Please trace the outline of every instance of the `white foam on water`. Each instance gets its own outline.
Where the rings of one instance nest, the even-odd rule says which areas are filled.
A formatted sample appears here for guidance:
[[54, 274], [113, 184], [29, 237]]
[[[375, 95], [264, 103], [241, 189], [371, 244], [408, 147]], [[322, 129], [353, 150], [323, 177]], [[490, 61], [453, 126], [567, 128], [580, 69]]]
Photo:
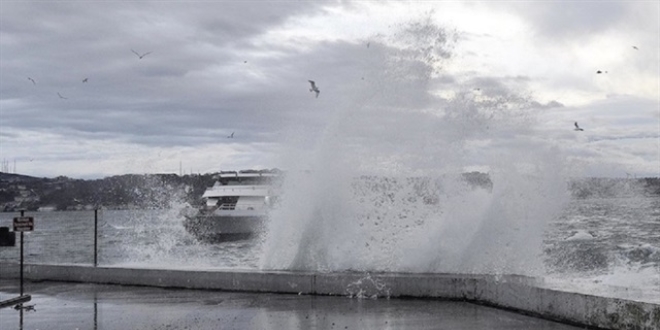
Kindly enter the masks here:
[[550, 276], [545, 277], [545, 282], [557, 285], [565, 290], [578, 292], [592, 295], [605, 296], [656, 303], [660, 303], [660, 270], [655, 267], [649, 267], [641, 266], [635, 267], [628, 266], [624, 267], [614, 267], [609, 271], [605, 273], [570, 275], [565, 274], [560, 277]]
[[114, 239], [121, 245], [112, 249], [120, 251], [120, 258], [115, 257], [111, 264], [113, 266], [172, 269], [201, 269], [256, 268], [258, 254], [253, 250], [258, 250], [260, 245], [258, 241], [231, 242], [220, 245], [206, 244], [199, 241], [184, 229], [183, 225], [184, 217], [182, 210], [187, 210], [190, 206], [185, 202], [180, 189], [172, 188], [170, 192], [162, 195], [158, 203], [164, 205], [169, 205], [167, 209], [151, 210], [120, 211], [113, 213], [114, 221], [119, 223], [108, 226], [114, 233]]
[[368, 272], [364, 277], [350, 283], [346, 287], [346, 295], [352, 298], [365, 299], [376, 299], [380, 297], [390, 298], [390, 288], [386, 284], [382, 282], [377, 278], [372, 277]]
[[574, 241], [593, 240], [595, 236], [591, 233], [587, 231], [582, 230], [578, 230], [573, 233], [568, 237], [567, 236], [566, 241]]
[[[643, 180], [636, 183], [621, 180], [617, 181], [610, 179], [590, 179], [584, 182], [589, 185], [589, 189], [577, 189], [580, 195], [587, 193], [592, 197], [579, 197], [572, 200], [563, 213], [546, 232], [546, 262], [549, 272], [546, 277], [554, 282], [565, 283], [576, 283], [575, 287], [585, 293], [596, 294], [619, 295], [621, 291], [636, 299], [659, 301], [660, 293], [660, 252], [659, 219], [655, 211], [660, 204], [657, 197], [644, 191]], [[621, 186], [623, 182], [628, 189], [612, 189], [613, 183]], [[641, 187], [633, 187], [634, 183]]]
[[[260, 264], [262, 269], [290, 269], [324, 271], [346, 270], [367, 271], [458, 272], [539, 274], [543, 272], [542, 241], [545, 224], [560, 212], [567, 198], [564, 160], [560, 151], [534, 133], [534, 117], [527, 98], [519, 95], [503, 83], [492, 82], [497, 88], [477, 92], [464, 88], [459, 80], [449, 86], [437, 86], [441, 72], [437, 69], [448, 64], [450, 36], [442, 29], [426, 21], [403, 26], [394, 39], [383, 37], [370, 48], [375, 53], [364, 65], [373, 83], [349, 88], [345, 100], [323, 110], [330, 120], [321, 131], [307, 130], [308, 139], [294, 139], [285, 157], [287, 172], [280, 206], [271, 215]], [[476, 166], [487, 171], [493, 188], [470, 185], [461, 174]], [[307, 140], [317, 142], [310, 150], [299, 142]], [[298, 133], [305, 130], [292, 127]]]

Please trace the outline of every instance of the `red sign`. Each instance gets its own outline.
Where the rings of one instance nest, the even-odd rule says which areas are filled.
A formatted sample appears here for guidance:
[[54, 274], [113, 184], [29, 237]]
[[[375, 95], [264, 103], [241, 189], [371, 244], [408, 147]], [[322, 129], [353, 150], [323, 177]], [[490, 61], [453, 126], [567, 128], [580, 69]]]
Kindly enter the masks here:
[[32, 217], [16, 217], [14, 218], [13, 219], [13, 230], [16, 232], [20, 232], [33, 231], [34, 229], [34, 218]]

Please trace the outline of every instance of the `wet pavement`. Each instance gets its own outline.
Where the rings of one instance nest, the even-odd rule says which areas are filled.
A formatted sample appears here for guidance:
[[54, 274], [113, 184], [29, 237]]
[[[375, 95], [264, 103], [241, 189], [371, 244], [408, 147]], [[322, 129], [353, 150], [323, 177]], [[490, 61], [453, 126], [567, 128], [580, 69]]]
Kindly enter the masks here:
[[[264, 294], [212, 291], [169, 289], [146, 287], [50, 282], [33, 283], [25, 282], [24, 293], [32, 295], [32, 300], [24, 305], [34, 307], [34, 311], [6, 308], [0, 309], [0, 330], [40, 330], [135, 329], [173, 330], [180, 329], [412, 329], [471, 329], [540, 329], [566, 330], [579, 328], [493, 308], [462, 302], [427, 300], [379, 299], [374, 300], [339, 297], [278, 294]], [[19, 293], [18, 280], [0, 280], [0, 301], [16, 297]]]

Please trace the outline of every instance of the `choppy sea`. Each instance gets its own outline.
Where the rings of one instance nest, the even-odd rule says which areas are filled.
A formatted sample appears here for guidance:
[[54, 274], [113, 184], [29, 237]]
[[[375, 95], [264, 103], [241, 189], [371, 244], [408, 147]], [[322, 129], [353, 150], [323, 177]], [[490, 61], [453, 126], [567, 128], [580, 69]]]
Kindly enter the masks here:
[[[656, 197], [636, 197], [573, 199], [558, 218], [548, 224], [545, 232], [544, 249], [545, 278], [549, 281], [568, 283], [597, 292], [600, 286], [617, 287], [634, 292], [651, 293], [660, 298], [660, 199]], [[166, 210], [100, 210], [96, 217], [98, 232], [98, 265], [178, 269], [258, 269], [264, 243], [260, 239], [215, 244], [201, 243], [185, 231], [182, 225], [183, 219], [178, 209]], [[95, 211], [67, 211], [63, 212], [29, 212], [25, 215], [35, 217], [35, 231], [24, 234], [24, 255], [26, 263], [71, 264], [94, 264]], [[19, 235], [15, 247], [0, 247], [0, 262], [19, 262]], [[12, 227], [12, 220], [18, 213], [0, 213], [0, 226]]]

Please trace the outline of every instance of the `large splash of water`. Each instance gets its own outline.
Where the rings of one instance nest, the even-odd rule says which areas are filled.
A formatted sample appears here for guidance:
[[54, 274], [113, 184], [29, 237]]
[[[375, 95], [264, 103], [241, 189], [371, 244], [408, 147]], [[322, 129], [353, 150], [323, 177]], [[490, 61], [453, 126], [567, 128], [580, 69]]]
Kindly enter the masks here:
[[[566, 196], [562, 159], [557, 149], [534, 136], [534, 117], [529, 108], [529, 99], [492, 78], [481, 88], [467, 87], [459, 76], [444, 75], [442, 68], [451, 64], [452, 34], [426, 20], [404, 25], [390, 37], [373, 38], [363, 69], [369, 81], [346, 89], [346, 101], [337, 102], [330, 121], [321, 132], [310, 133], [309, 139], [317, 142], [310, 151], [292, 142], [280, 206], [272, 213], [264, 243], [260, 267], [267, 269], [440, 272], [537, 273], [542, 267], [542, 242], [544, 225], [561, 210]], [[463, 173], [476, 167], [486, 172], [492, 185], [471, 183]]]

